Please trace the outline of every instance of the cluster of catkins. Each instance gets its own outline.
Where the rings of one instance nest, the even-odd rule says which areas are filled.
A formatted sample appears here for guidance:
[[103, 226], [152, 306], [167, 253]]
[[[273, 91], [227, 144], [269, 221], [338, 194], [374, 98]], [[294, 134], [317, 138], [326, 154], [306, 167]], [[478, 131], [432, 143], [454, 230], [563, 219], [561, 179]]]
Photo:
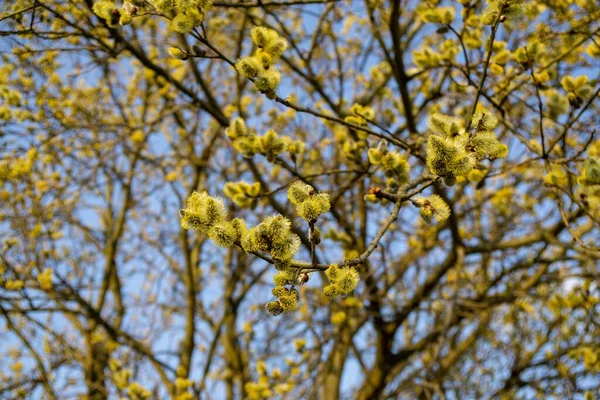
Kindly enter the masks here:
[[350, 109], [351, 114], [343, 119], [347, 122], [359, 126], [364, 126], [368, 124], [368, 122], [374, 120], [375, 116], [375, 110], [371, 107], [367, 106], [363, 106], [359, 104], [353, 104]]
[[251, 37], [257, 48], [255, 54], [241, 59], [236, 62], [235, 67], [240, 74], [247, 78], [253, 79], [255, 88], [260, 92], [266, 94], [268, 98], [272, 99], [276, 97], [275, 89], [279, 84], [281, 76], [280, 72], [273, 67], [273, 63], [280, 57], [286, 49], [288, 45], [287, 41], [279, 36], [277, 32], [271, 29], [264, 27], [254, 27], [251, 31]]
[[467, 132], [461, 125], [460, 119], [441, 114], [433, 114], [427, 123], [433, 133], [429, 137], [427, 144], [427, 164], [431, 173], [444, 177], [444, 183], [448, 186], [455, 184], [457, 176], [464, 176], [474, 169], [485, 170], [486, 166], [479, 162], [486, 158], [498, 158], [505, 157], [508, 153], [508, 148], [499, 142], [493, 130], [497, 124], [497, 119], [491, 114], [484, 112], [478, 112], [473, 116], [472, 125], [474, 127], [472, 132]]
[[209, 237], [216, 244], [222, 247], [229, 247], [236, 243], [248, 252], [270, 253], [276, 268], [287, 273], [292, 272], [289, 268], [293, 256], [298, 250], [300, 246], [300, 240], [298, 236], [291, 232], [291, 222], [286, 218], [280, 215], [266, 217], [263, 222], [256, 226], [248, 229], [243, 219], [237, 218], [227, 222], [227, 214], [222, 199], [209, 196], [206, 192], [195, 192], [187, 199], [187, 208], [180, 210], [181, 225], [184, 229], [196, 230]]
[[275, 267], [281, 270], [285, 270], [290, 265], [293, 256], [298, 250], [300, 246], [300, 240], [298, 236], [291, 232], [291, 224], [290, 220], [280, 215], [268, 217], [259, 225], [248, 230], [242, 239], [241, 244], [244, 250], [250, 252], [258, 252], [269, 253], [275, 262]]
[[130, 24], [138, 11], [137, 7], [132, 2], [126, 1], [121, 8], [116, 6], [115, 2], [110, 0], [102, 0], [95, 3], [92, 9], [95, 14], [106, 21], [106, 22], [111, 28], [115, 28], [120, 25], [123, 26]]
[[171, 22], [171, 29], [179, 33], [187, 33], [191, 31], [202, 23], [208, 10], [212, 7], [213, 1], [209, 0], [150, 0], [151, 5], [158, 11], [164, 14], [171, 13], [175, 13], [175, 15]]
[[[183, 33], [187, 33], [191, 31], [202, 23], [208, 10], [212, 7], [213, 0], [148, 0], [148, 3], [157, 11], [165, 15], [176, 14], [171, 21], [171, 29], [176, 32]], [[132, 22], [133, 17], [137, 15], [138, 7], [143, 7], [147, 3], [141, 0], [125, 1], [122, 7], [118, 8], [113, 0], [100, 0], [94, 4], [93, 9], [94, 13], [105, 20], [109, 26], [114, 28], [120, 25], [127, 25]]]
[[388, 190], [395, 192], [399, 186], [408, 182], [410, 177], [410, 166], [406, 158], [399, 154], [401, 153], [388, 150], [387, 141], [381, 140], [377, 147], [368, 149], [368, 158], [370, 163], [374, 165], [380, 165], [384, 168], [387, 179], [386, 182]]
[[580, 201], [596, 215], [600, 215], [600, 160], [590, 156], [585, 162], [582, 175], [578, 178], [578, 182], [580, 185], [577, 189], [576, 195]]
[[234, 118], [226, 132], [227, 136], [231, 139], [234, 149], [245, 157], [252, 157], [256, 154], [261, 154], [265, 156], [267, 160], [272, 161], [279, 155], [286, 152], [294, 155], [303, 153], [305, 149], [304, 143], [299, 141], [294, 141], [287, 137], [280, 137], [275, 131], [271, 130], [267, 131], [263, 136], [259, 136], [253, 131], [249, 129], [242, 118]]
[[360, 280], [359, 272], [353, 267], [340, 267], [336, 264], [331, 264], [325, 272], [330, 284], [326, 286], [323, 290], [324, 295], [329, 298], [332, 299], [338, 296], [344, 296], [352, 292], [357, 286]]
[[296, 181], [288, 188], [287, 196], [291, 203], [295, 205], [298, 215], [308, 222], [315, 222], [321, 214], [322, 214], [330, 210], [330, 199], [328, 194], [324, 193], [316, 193], [313, 187], [300, 181]]
[[217, 245], [223, 247], [230, 247], [236, 242], [241, 241], [242, 237], [246, 232], [246, 225], [244, 219], [236, 218], [230, 221], [226, 221], [227, 215], [222, 199], [209, 196], [206, 192], [194, 192], [187, 198], [187, 208], [180, 210], [181, 226], [185, 229], [192, 230], [196, 230], [209, 237]]
[[592, 95], [593, 89], [588, 83], [588, 77], [584, 75], [578, 77], [566, 76], [562, 78], [560, 83], [563, 88], [568, 94], [568, 100], [570, 104], [574, 108], [578, 108], [582, 105], [584, 100], [588, 99]]
[[427, 223], [431, 223], [432, 219], [442, 222], [444, 221], [449, 217], [451, 212], [449, 207], [439, 195], [432, 195], [428, 197], [417, 196], [412, 201], [413, 205], [419, 208], [421, 218]]
[[487, 3], [488, 5], [479, 18], [483, 24], [490, 25], [494, 25], [498, 21], [503, 22], [508, 17], [515, 17], [523, 14], [525, 5], [525, 0], [489, 0]]
[[234, 203], [243, 208], [250, 207], [256, 204], [256, 199], [260, 192], [261, 186], [259, 182], [257, 182], [252, 184], [242, 181], [238, 182], [227, 182], [224, 187], [224, 194], [231, 199]]
[[298, 306], [299, 296], [297, 289], [287, 288], [284, 286], [275, 286], [272, 291], [273, 295], [278, 298], [277, 300], [268, 302], [265, 306], [265, 309], [269, 315], [274, 316], [279, 315], [285, 311], [291, 311], [296, 310]]
[[[266, 311], [271, 315], [278, 315], [285, 311], [292, 311], [298, 307], [299, 293], [293, 286], [307, 282], [308, 275], [291, 266], [293, 257], [300, 248], [299, 236], [292, 232], [290, 220], [280, 215], [267, 217], [259, 225], [248, 229], [244, 220], [237, 218], [227, 222], [227, 215], [222, 199], [209, 196], [206, 192], [195, 192], [187, 199], [187, 208], [180, 210], [181, 225], [184, 229], [200, 231], [220, 246], [229, 247], [236, 243], [246, 251], [254, 253], [269, 253], [278, 272], [273, 277], [274, 284], [273, 295], [278, 299], [265, 304]], [[317, 245], [320, 241], [321, 233], [314, 225], [319, 216], [330, 209], [329, 194], [315, 192], [314, 188], [307, 184], [297, 181], [292, 184], [287, 193], [290, 200], [296, 207], [299, 215], [311, 224], [310, 240]], [[336, 265], [331, 265], [326, 272], [331, 284], [326, 287], [325, 295], [332, 298], [338, 295], [346, 295], [355, 289], [359, 280], [358, 272], [353, 268], [340, 268]], [[243, 186], [249, 191], [254, 191], [257, 186], [246, 184], [240, 186], [238, 182], [236, 189]]]
[[[285, 311], [291, 311], [297, 308], [299, 297], [298, 291], [292, 287], [293, 285], [305, 283], [301, 278], [308, 275], [304, 273], [298, 273], [297, 269], [291, 268], [280, 262], [275, 264], [276, 268], [280, 270], [273, 277], [274, 285], [273, 294], [277, 299], [266, 304], [265, 308], [268, 314], [275, 316], [280, 314]], [[309, 185], [302, 182], [296, 181], [290, 187], [287, 194], [290, 201], [294, 204], [299, 215], [307, 221], [314, 224], [320, 215], [328, 211], [330, 207], [330, 202], [329, 195], [325, 193], [316, 194], [314, 188]], [[311, 230], [311, 235], [309, 239], [317, 244], [321, 241], [321, 233], [318, 228], [314, 227]], [[290, 288], [286, 288], [287, 285], [292, 285]]]
[[449, 24], [453, 22], [455, 18], [455, 8], [450, 6], [446, 7], [430, 7], [430, 5], [425, 3], [421, 3], [417, 8], [417, 13], [422, 21], [426, 23]]

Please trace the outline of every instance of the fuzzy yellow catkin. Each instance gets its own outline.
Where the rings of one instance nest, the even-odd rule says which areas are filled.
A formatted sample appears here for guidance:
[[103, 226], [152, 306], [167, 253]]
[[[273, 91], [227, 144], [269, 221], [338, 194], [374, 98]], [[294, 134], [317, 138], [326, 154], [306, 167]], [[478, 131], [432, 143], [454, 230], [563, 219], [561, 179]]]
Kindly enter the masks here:
[[330, 210], [330, 199], [328, 194], [324, 193], [316, 194], [314, 190], [311, 186], [299, 181], [292, 184], [288, 190], [288, 198], [292, 204], [296, 205], [296, 210], [299, 216], [309, 222], [315, 221], [322, 214]]
[[208, 231], [208, 235], [211, 240], [216, 244], [221, 247], [228, 247], [232, 246], [236, 239], [236, 229], [229, 223], [215, 225]]
[[286, 287], [282, 286], [276, 286], [272, 289], [272, 293], [274, 296], [279, 298], [280, 297], [289, 294], [289, 291]]
[[298, 308], [298, 297], [294, 294], [289, 294], [280, 297], [279, 302], [281, 306], [284, 311], [292, 311]]
[[265, 307], [267, 313], [272, 316], [277, 316], [283, 313], [284, 309], [280, 303], [279, 301], [271, 301], [266, 304]]
[[288, 190], [287, 195], [290, 202], [295, 205], [299, 205], [307, 199], [313, 189], [311, 186], [300, 181], [296, 181], [291, 184]]
[[264, 68], [261, 64], [259, 59], [255, 57], [247, 57], [239, 60], [235, 63], [235, 67], [238, 72], [242, 75], [247, 78], [256, 78], [259, 74]]
[[209, 196], [206, 192], [194, 192], [187, 198], [187, 208], [180, 210], [181, 225], [184, 229], [191, 230], [196, 230], [207, 236], [217, 245], [221, 247], [231, 247], [236, 241], [241, 242], [243, 237], [247, 235], [246, 221], [236, 218], [230, 221], [226, 221], [227, 214], [222, 199]]
[[346, 295], [355, 290], [360, 280], [360, 276], [357, 270], [353, 267], [340, 267], [336, 264], [331, 264], [325, 272], [330, 284], [323, 289], [323, 292], [326, 297], [332, 299], [339, 295]]
[[474, 115], [470, 125], [471, 131], [470, 135], [462, 125], [460, 119], [437, 113], [432, 115], [428, 122], [428, 126], [432, 132], [429, 136], [427, 143], [427, 164], [431, 173], [444, 177], [444, 183], [449, 186], [454, 184], [459, 176], [465, 176], [475, 168], [486, 169], [479, 161], [488, 158], [497, 158], [506, 157], [508, 153], [508, 147], [499, 142], [493, 130], [497, 124], [497, 118], [489, 112], [479, 111]]
[[439, 222], [443, 222], [449, 217], [451, 212], [449, 207], [441, 197], [437, 195], [432, 195], [428, 197], [417, 197], [413, 199], [413, 204], [414, 204], [421, 209], [419, 211], [422, 218], [425, 222], [430, 223], [433, 218]]
[[330, 299], [332, 299], [336, 297], [341, 294], [337, 287], [335, 285], [331, 284], [325, 287], [324, 286], [323, 292], [326, 297]]
[[260, 92], [266, 94], [267, 97], [272, 99], [276, 97], [275, 91], [281, 80], [281, 74], [273, 67], [272, 63], [281, 56], [288, 46], [287, 41], [279, 36], [277, 32], [269, 28], [257, 26], [251, 30], [251, 37], [253, 41], [258, 47], [254, 55], [239, 59], [235, 64], [235, 68], [240, 74], [246, 78], [253, 79], [255, 88]]

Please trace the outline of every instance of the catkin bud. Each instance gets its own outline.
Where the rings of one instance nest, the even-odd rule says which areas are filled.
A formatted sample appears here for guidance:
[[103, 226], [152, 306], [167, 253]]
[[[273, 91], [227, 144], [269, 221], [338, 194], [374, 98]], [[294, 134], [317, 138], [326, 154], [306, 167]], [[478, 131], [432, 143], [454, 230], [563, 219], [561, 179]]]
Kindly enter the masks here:
[[182, 60], [187, 60], [188, 58], [187, 52], [179, 48], [175, 47], [170, 47], [168, 50], [170, 56], [177, 59]]
[[137, 12], [137, 8], [135, 5], [128, 1], [125, 1], [123, 5], [123, 10], [128, 14], [132, 16], [136, 14]]

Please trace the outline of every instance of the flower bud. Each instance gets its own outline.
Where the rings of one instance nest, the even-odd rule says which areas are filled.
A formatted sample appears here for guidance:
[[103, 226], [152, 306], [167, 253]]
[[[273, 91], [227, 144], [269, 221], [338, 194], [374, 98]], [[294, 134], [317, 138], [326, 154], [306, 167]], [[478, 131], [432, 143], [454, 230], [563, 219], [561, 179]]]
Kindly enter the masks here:
[[187, 60], [188, 58], [187, 52], [179, 48], [175, 47], [170, 47], [168, 50], [170, 56], [176, 59], [183, 60]]

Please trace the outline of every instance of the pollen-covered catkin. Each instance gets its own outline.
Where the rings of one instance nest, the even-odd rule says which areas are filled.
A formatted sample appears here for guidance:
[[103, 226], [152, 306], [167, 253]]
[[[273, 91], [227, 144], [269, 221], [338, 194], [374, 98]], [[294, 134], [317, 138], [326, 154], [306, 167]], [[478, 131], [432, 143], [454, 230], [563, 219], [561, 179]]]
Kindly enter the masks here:
[[437, 195], [432, 195], [428, 197], [415, 197], [413, 200], [413, 204], [417, 207], [419, 207], [419, 211], [422, 218], [426, 223], [431, 223], [432, 218], [439, 222], [443, 222], [449, 217], [451, 212], [449, 207], [441, 197]]
[[347, 295], [356, 289], [360, 280], [360, 276], [357, 270], [353, 267], [340, 267], [336, 264], [331, 264], [325, 272], [330, 284], [323, 289], [323, 292], [325, 296], [332, 299], [339, 295]]
[[485, 159], [489, 159], [505, 157], [508, 153], [508, 147], [499, 142], [493, 130], [497, 124], [497, 118], [491, 113], [484, 111], [480, 111], [475, 113], [469, 125], [471, 128], [469, 133], [463, 126], [460, 119], [438, 113], [431, 115], [427, 125], [432, 132], [429, 136], [427, 143], [427, 164], [431, 173], [444, 177], [444, 184], [451, 186], [456, 182], [458, 176], [464, 176], [468, 174], [475, 168], [480, 169], [485, 168], [481, 161]]
[[286, 40], [280, 37], [277, 32], [269, 28], [257, 26], [251, 30], [251, 37], [257, 48], [254, 55], [239, 59], [235, 64], [236, 70], [243, 76], [249, 79], [253, 79], [255, 88], [260, 92], [266, 94], [268, 98], [275, 98], [275, 91], [279, 84], [281, 79], [281, 73], [273, 67], [273, 63], [284, 53], [288, 45]]
[[287, 195], [290, 202], [296, 206], [296, 210], [299, 216], [309, 222], [316, 221], [320, 215], [330, 210], [330, 199], [328, 194], [324, 193], [317, 194], [311, 186], [300, 181], [296, 181], [289, 187]]

